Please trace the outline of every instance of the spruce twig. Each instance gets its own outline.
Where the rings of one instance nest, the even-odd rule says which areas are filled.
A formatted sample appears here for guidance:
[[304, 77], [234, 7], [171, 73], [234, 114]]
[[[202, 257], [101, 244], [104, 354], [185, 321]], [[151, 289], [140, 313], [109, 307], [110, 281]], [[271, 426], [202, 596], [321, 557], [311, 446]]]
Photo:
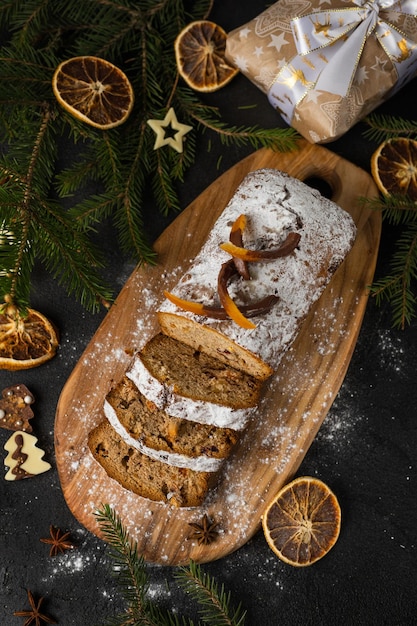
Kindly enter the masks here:
[[[107, 503], [95, 514], [103, 536], [110, 546], [110, 555], [114, 563], [114, 570], [119, 586], [128, 606], [124, 613], [108, 620], [106, 626], [194, 626], [194, 621], [184, 616], [180, 616], [173, 612], [161, 609], [149, 597], [149, 583], [145, 561], [137, 550], [137, 542], [132, 540], [118, 515]], [[179, 567], [176, 577], [182, 588], [199, 603], [202, 623], [211, 626], [244, 626], [245, 615], [240, 605], [235, 611], [230, 611], [231, 595], [225, 592], [223, 584], [219, 589], [217, 582], [210, 576], [202, 571], [200, 566], [191, 561], [189, 567]]]
[[386, 140], [395, 137], [402, 136], [410, 138], [417, 138], [417, 122], [412, 120], [407, 120], [401, 117], [390, 115], [385, 115], [376, 113], [372, 113], [363, 120], [368, 127], [364, 132], [364, 134], [369, 140], [381, 143]]
[[145, 561], [137, 552], [137, 542], [132, 541], [120, 518], [110, 506], [105, 504], [96, 516], [105, 540], [110, 544], [110, 555], [113, 562], [119, 588], [127, 604], [126, 612], [107, 621], [108, 626], [124, 626], [140, 624], [144, 626], [178, 626], [187, 624], [193, 626], [192, 622], [181, 620], [175, 615], [160, 609], [150, 600], [148, 594], [149, 584]]
[[[138, 263], [153, 263], [157, 260], [147, 236], [144, 215], [146, 202], [152, 201], [163, 216], [180, 211], [179, 186], [196, 160], [197, 132], [217, 134], [224, 145], [266, 146], [283, 151], [294, 147], [297, 134], [291, 129], [270, 129], [231, 125], [222, 119], [218, 109], [205, 105], [195, 93], [180, 81], [175, 63], [174, 42], [181, 29], [190, 21], [208, 18], [214, 0], [197, 0], [193, 3], [177, 0], [94, 0], [80, 3], [76, 0], [17, 0], [0, 6], [0, 30], [9, 36], [0, 50], [0, 140], [6, 143], [8, 162], [27, 163], [27, 171], [20, 167], [19, 175], [37, 193], [27, 194], [25, 218], [26, 231], [13, 238], [7, 234], [18, 229], [7, 210], [0, 220], [0, 259], [10, 259], [14, 248], [14, 265], [0, 267], [0, 297], [9, 291], [10, 279], [4, 275], [13, 275], [16, 304], [23, 307], [29, 304], [30, 280], [35, 260], [39, 258], [88, 309], [95, 310], [97, 301], [111, 299], [101, 277], [104, 260], [95, 249], [90, 236], [103, 220], [112, 219], [122, 251]], [[101, 56], [118, 66], [127, 74], [135, 94], [135, 107], [126, 123], [109, 131], [101, 131], [83, 124], [58, 105], [52, 92], [51, 81], [55, 69], [62, 60], [81, 55]], [[146, 124], [148, 119], [163, 119], [171, 105], [176, 111], [180, 122], [194, 126], [194, 132], [188, 134], [181, 155], [167, 147], [155, 151], [153, 130]], [[68, 198], [87, 189], [90, 182], [101, 189], [65, 211], [53, 200], [54, 194]], [[56, 172], [62, 141], [78, 148], [68, 165]], [[47, 110], [49, 117], [38, 155], [34, 151], [39, 123]], [[58, 228], [52, 238], [51, 223], [55, 221], [69, 225], [69, 233]], [[48, 216], [48, 221], [39, 219], [36, 202]], [[83, 271], [81, 260], [87, 256], [93, 262]], [[33, 152], [36, 164], [32, 171], [28, 159]], [[3, 197], [4, 206], [13, 201], [11, 194], [8, 200]], [[0, 166], [5, 171], [6, 163], [0, 156]], [[73, 233], [74, 246], [66, 244]], [[41, 230], [47, 223], [49, 227], [42, 235]], [[52, 250], [46, 249], [53, 240]]]
[[391, 305], [393, 326], [403, 330], [417, 315], [417, 299], [415, 290], [417, 277], [417, 223], [415, 222], [408, 226], [407, 230], [403, 232], [397, 242], [396, 250], [391, 261], [391, 272], [371, 286], [371, 293], [379, 303], [386, 299]]
[[176, 577], [185, 591], [191, 595], [198, 603], [200, 608], [199, 612], [203, 623], [209, 626], [244, 626], [246, 612], [242, 610], [240, 603], [235, 610], [230, 610], [231, 596], [230, 592], [226, 593], [223, 585], [219, 586], [215, 579], [206, 572], [202, 571], [201, 566], [191, 560], [189, 567], [181, 567]]
[[[410, 198], [401, 194], [385, 195], [381, 194], [379, 198], [367, 200], [366, 204], [372, 209], [381, 211], [384, 222], [397, 226], [401, 226], [403, 230], [396, 243], [395, 250], [390, 261], [390, 269], [387, 275], [376, 281], [370, 286], [370, 293], [375, 297], [378, 305], [385, 301], [389, 303], [392, 311], [392, 323], [395, 328], [403, 329], [417, 317], [417, 286], [416, 282], [417, 256], [417, 204]], [[367, 138], [379, 144], [387, 140], [399, 137], [403, 137], [413, 140], [417, 140], [417, 122], [392, 115], [384, 115], [373, 113], [364, 119], [368, 127], [364, 133]]]

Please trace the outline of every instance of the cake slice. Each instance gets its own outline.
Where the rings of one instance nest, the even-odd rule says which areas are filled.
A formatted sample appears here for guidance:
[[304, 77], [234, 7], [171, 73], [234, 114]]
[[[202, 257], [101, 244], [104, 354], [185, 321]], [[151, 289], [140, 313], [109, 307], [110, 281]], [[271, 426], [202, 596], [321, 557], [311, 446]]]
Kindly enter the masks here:
[[129, 445], [112, 427], [107, 420], [103, 421], [89, 433], [88, 445], [93, 456], [103, 468], [109, 477], [115, 480], [125, 488], [150, 500], [167, 502], [174, 506], [181, 507], [196, 507], [202, 504], [209, 488], [213, 485], [216, 479], [217, 472], [196, 471], [189, 468], [180, 468], [150, 457]]
[[193, 459], [204, 456], [216, 459], [226, 458], [238, 439], [238, 433], [230, 428], [222, 428], [208, 424], [204, 424], [168, 415], [165, 411], [158, 409], [155, 403], [143, 396], [134, 383], [125, 376], [109, 393], [106, 398], [104, 409], [107, 418], [115, 429], [123, 436], [131, 441], [136, 448], [135, 443], [147, 448], [189, 457]]
[[248, 374], [232, 367], [196, 348], [163, 334], [159, 333], [148, 342], [141, 351], [138, 356], [152, 376], [170, 388], [175, 393], [181, 396], [237, 409], [241, 409], [256, 406], [259, 400], [262, 382]]

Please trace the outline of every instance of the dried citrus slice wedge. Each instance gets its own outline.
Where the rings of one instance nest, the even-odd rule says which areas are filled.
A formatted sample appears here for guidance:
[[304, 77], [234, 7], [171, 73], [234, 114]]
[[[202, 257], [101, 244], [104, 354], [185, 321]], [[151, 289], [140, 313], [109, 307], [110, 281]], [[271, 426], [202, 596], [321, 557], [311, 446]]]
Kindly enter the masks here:
[[336, 497], [326, 484], [316, 478], [308, 477], [299, 477], [283, 487], [268, 506], [262, 518], [263, 530], [268, 544], [278, 557], [285, 562], [295, 566], [308, 566], [320, 559], [332, 548], [339, 536], [341, 520], [341, 513], [339, 504]]
[[115, 127], [123, 123], [128, 117], [132, 109], [134, 101], [134, 94], [133, 89], [126, 75], [116, 66], [101, 58], [89, 56], [80, 56], [63, 61], [56, 69], [53, 76], [52, 85], [53, 91], [59, 103], [76, 118], [103, 130]]
[[384, 194], [389, 195], [404, 194], [414, 201], [417, 201], [417, 141], [408, 138], [401, 137], [389, 139], [383, 142], [372, 155], [371, 160], [371, 171], [374, 179], [380, 191]]
[[201, 92], [213, 92], [224, 86], [238, 73], [238, 69], [230, 65], [225, 59], [226, 33], [220, 26], [208, 20], [193, 21], [180, 32], [175, 41], [175, 54], [178, 71], [187, 84], [194, 89]]
[[43, 315], [34, 309], [28, 309], [25, 316], [21, 315], [13, 305], [5, 305], [0, 311], [0, 369], [17, 370], [33, 368], [51, 359], [55, 354], [59, 343], [57, 333], [50, 321]]

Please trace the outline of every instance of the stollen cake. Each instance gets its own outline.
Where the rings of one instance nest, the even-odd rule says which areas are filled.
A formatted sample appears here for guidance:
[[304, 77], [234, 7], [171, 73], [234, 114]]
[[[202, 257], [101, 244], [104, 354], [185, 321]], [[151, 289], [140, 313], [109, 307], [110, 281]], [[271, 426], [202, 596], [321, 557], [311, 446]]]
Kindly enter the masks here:
[[89, 447], [94, 457], [110, 476], [127, 489], [147, 498], [186, 507], [201, 505], [248, 423], [254, 418], [263, 388], [297, 335], [300, 325], [353, 245], [356, 229], [348, 213], [303, 183], [278, 170], [264, 169], [249, 173], [214, 225], [200, 252], [158, 310], [148, 312], [158, 317], [160, 330], [135, 356], [123, 379], [114, 385], [104, 401], [104, 420], [89, 434]]
[[251, 280], [232, 282], [230, 293], [238, 305], [275, 293], [280, 299], [270, 310], [255, 320], [257, 327], [249, 331], [231, 321], [199, 316], [180, 309], [168, 300], [161, 306], [158, 315], [161, 331], [256, 377], [265, 379], [269, 377], [296, 336], [301, 323], [352, 246], [356, 231], [351, 215], [304, 183], [279, 170], [263, 169], [249, 173], [215, 224], [207, 240], [192, 265], [173, 290], [173, 294], [184, 300], [212, 303], [218, 302], [218, 268], [231, 257], [219, 247], [219, 243], [227, 241], [232, 223], [244, 212], [248, 223], [243, 236], [246, 248], [268, 250], [280, 246], [290, 232], [298, 233], [301, 241], [293, 253], [266, 263], [252, 263], [250, 267]]

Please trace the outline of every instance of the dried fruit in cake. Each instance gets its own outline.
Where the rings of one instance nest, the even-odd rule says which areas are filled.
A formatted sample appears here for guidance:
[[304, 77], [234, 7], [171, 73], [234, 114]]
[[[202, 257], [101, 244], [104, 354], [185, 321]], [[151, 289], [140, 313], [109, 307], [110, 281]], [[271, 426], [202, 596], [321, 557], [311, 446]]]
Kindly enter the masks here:
[[309, 477], [299, 477], [283, 487], [268, 506], [262, 518], [263, 530], [268, 544], [278, 557], [285, 562], [294, 566], [308, 566], [325, 556], [337, 541], [340, 532], [341, 516], [340, 506], [336, 497], [327, 485], [318, 479]]
[[55, 71], [52, 82], [53, 91], [59, 103], [76, 118], [100, 129], [110, 129], [119, 125], [126, 121], [132, 109], [134, 101], [134, 93], [130, 82], [127, 77], [118, 67], [103, 59], [91, 56], [81, 56], [72, 58], [62, 62]]
[[23, 314], [9, 301], [0, 309], [0, 369], [17, 370], [33, 368], [51, 359], [55, 354], [59, 344], [58, 335], [53, 325], [42, 313], [30, 308]]
[[178, 71], [187, 84], [194, 89], [201, 92], [213, 92], [224, 86], [238, 73], [238, 69], [230, 65], [225, 58], [226, 39], [227, 35], [221, 27], [208, 20], [193, 21], [181, 31], [175, 41], [175, 52]]
[[371, 171], [374, 179], [380, 191], [386, 195], [406, 195], [415, 202], [417, 201], [417, 141], [407, 138], [400, 137], [386, 140], [380, 145], [371, 157]]

